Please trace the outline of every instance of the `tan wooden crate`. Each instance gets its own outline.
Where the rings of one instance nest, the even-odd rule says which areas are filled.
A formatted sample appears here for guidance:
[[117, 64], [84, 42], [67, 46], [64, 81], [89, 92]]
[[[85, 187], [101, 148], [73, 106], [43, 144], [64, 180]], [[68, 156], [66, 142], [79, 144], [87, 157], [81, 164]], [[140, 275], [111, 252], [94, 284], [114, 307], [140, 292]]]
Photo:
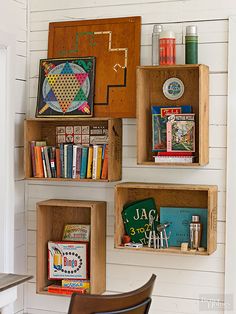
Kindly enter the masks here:
[[[209, 161], [209, 68], [205, 65], [177, 65], [175, 66], [145, 66], [137, 67], [137, 126], [137, 146], [138, 164], [145, 165], [170, 166], [201, 166], [206, 165]], [[195, 161], [192, 163], [156, 163], [153, 161], [152, 144], [152, 130], [151, 107], [154, 105], [191, 105], [194, 113], [195, 113], [196, 141]], [[177, 77], [184, 83], [185, 89], [183, 96], [177, 100], [168, 100], [164, 95], [162, 90], [164, 82], [171, 77]]]
[[[122, 149], [122, 119], [102, 118], [65, 118], [41, 118], [39, 119], [29, 119], [25, 120], [24, 129], [24, 158], [25, 178], [35, 180], [62, 181], [101, 181], [101, 182], [108, 181], [117, 181], [121, 179]], [[30, 148], [30, 141], [46, 141], [48, 146], [55, 146], [56, 142], [56, 126], [69, 126], [82, 125], [104, 126], [108, 128], [108, 180], [98, 179], [100, 180], [86, 179], [56, 178], [36, 178], [32, 176], [32, 168]]]
[[118, 248], [131, 250], [121, 245], [122, 237], [125, 233], [124, 226], [121, 214], [124, 206], [127, 203], [151, 197], [154, 198], [158, 212], [159, 212], [161, 206], [172, 207], [192, 207], [207, 208], [208, 214], [207, 246], [206, 252], [181, 252], [179, 247], [172, 247], [158, 250], [156, 249], [146, 247], [135, 249], [133, 250], [169, 253], [173, 253], [201, 255], [211, 255], [216, 249], [217, 227], [217, 186], [211, 185], [194, 185], [172, 184], [142, 183], [123, 183], [116, 185], [115, 194], [115, 205], [116, 203], [115, 213], [116, 217], [115, 222], [115, 247]]
[[90, 270], [91, 293], [102, 294], [106, 289], [106, 202], [96, 201], [88, 201], [68, 200], [52, 199], [37, 203], [37, 262], [36, 285], [37, 293], [42, 294], [49, 294], [46, 289], [47, 286], [55, 282], [48, 280], [48, 251], [47, 247], [48, 241], [61, 241], [65, 224], [91, 224], [90, 245], [90, 262], [89, 266]]

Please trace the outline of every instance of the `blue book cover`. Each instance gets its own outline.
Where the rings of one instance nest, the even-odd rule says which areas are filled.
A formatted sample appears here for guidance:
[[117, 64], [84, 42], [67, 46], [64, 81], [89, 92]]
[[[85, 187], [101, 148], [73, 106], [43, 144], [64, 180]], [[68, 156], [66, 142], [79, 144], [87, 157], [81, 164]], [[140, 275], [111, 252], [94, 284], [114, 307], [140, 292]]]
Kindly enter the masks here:
[[191, 113], [192, 111], [192, 106], [190, 105], [183, 105], [181, 106], [152, 106], [151, 111], [152, 109], [152, 150], [153, 152], [166, 151], [167, 147], [166, 142], [166, 128], [167, 118], [169, 114], [186, 113]]
[[72, 178], [72, 172], [73, 156], [73, 146], [72, 144], [68, 144], [67, 151], [67, 178]]
[[86, 177], [87, 171], [87, 167], [88, 151], [88, 147], [82, 147], [81, 160], [80, 178], [81, 179], [85, 179]]
[[205, 208], [189, 208], [167, 207], [160, 207], [160, 223], [170, 222], [170, 226], [167, 229], [167, 233], [171, 232], [169, 242], [169, 246], [180, 247], [182, 242], [189, 242], [189, 235], [190, 237], [189, 226], [193, 215], [197, 215], [200, 216], [200, 221], [202, 225], [202, 233], [201, 246], [207, 248], [207, 230], [208, 210]]
[[61, 170], [60, 168], [61, 178], [65, 177], [64, 176], [64, 145], [62, 142], [59, 146], [60, 150], [60, 164]]

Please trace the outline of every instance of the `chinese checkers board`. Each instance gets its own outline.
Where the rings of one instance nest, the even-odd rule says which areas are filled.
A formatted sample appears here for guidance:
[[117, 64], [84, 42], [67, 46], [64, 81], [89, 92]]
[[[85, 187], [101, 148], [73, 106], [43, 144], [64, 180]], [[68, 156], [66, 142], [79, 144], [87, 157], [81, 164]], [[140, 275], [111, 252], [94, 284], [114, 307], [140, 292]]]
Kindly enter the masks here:
[[36, 111], [36, 117], [63, 117], [67, 116], [72, 117], [91, 117], [93, 113], [94, 81], [95, 57], [88, 57], [86, 58], [73, 58], [51, 59], [46, 59], [40, 60], [39, 79], [38, 95]]
[[136, 68], [140, 63], [140, 43], [141, 17], [128, 17], [123, 18], [88, 20], [50, 23], [49, 28], [48, 57], [53, 58], [85, 57], [92, 56], [96, 58], [95, 80], [94, 113], [94, 117], [107, 117], [120, 118], [125, 117], [129, 118], [136, 116]]

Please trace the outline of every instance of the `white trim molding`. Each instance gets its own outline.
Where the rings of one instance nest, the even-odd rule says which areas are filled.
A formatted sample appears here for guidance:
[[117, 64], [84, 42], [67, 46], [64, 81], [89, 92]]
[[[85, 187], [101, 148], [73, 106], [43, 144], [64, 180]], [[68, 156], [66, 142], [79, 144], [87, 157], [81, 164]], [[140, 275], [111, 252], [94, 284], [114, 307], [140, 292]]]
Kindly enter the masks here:
[[[234, 16], [229, 18], [229, 38], [228, 61], [228, 95], [227, 118], [227, 165], [226, 188], [226, 234], [225, 265], [225, 297], [229, 296], [233, 297], [234, 305], [232, 306], [236, 307], [236, 273], [235, 269], [236, 265], [236, 251], [235, 247], [236, 239], [236, 165], [235, 161], [236, 151], [236, 124], [235, 120], [236, 116], [236, 63], [235, 59], [236, 53], [236, 16]], [[226, 305], [225, 313], [235, 313], [235, 309], [228, 310]]]
[[0, 186], [0, 213], [1, 217], [0, 224], [0, 253], [3, 258], [0, 264], [0, 272], [13, 272], [14, 268], [14, 104], [16, 100], [15, 89], [15, 74], [16, 38], [12, 35], [0, 30], [0, 65], [1, 69], [0, 82], [0, 109], [1, 107], [0, 122], [1, 143], [0, 148], [0, 171], [1, 175]]

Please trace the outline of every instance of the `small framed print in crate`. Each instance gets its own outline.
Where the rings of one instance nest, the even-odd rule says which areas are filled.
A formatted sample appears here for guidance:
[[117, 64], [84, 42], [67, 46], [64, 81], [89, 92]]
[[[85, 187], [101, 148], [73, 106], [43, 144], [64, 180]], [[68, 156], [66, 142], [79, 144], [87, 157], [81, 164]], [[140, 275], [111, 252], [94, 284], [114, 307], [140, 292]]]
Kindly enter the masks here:
[[95, 64], [95, 57], [85, 57], [83, 58], [74, 58], [52, 59], [41, 59], [40, 62], [39, 73], [38, 94], [36, 112], [36, 117], [54, 117], [58, 118], [63, 117], [93, 117], [93, 111], [94, 86]]
[[48, 280], [73, 279], [88, 279], [89, 275], [88, 258], [88, 242], [81, 243], [77, 242], [56, 242], [48, 241]]

